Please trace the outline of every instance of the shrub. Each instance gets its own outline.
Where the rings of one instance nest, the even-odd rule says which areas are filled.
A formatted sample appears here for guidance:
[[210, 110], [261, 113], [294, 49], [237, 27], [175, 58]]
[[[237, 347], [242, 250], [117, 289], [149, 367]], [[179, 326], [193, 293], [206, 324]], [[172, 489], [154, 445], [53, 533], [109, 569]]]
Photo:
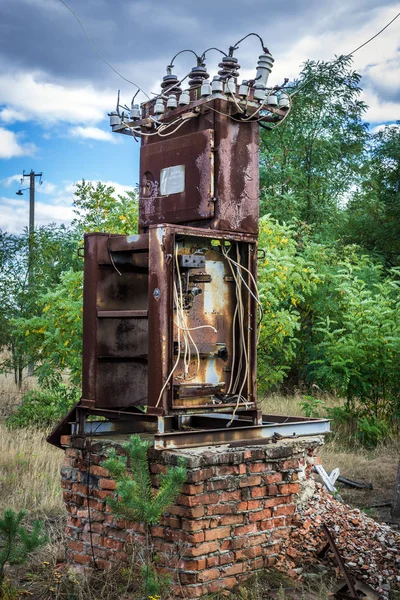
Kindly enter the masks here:
[[45, 429], [55, 425], [59, 420], [63, 418], [78, 399], [78, 391], [72, 386], [68, 386], [64, 384], [60, 384], [55, 391], [51, 390], [29, 390], [23, 397], [21, 405], [17, 408], [16, 412], [8, 417], [6, 421], [7, 428], [22, 428], [26, 427], [31, 428]]
[[2, 590], [4, 581], [4, 570], [6, 564], [14, 565], [23, 564], [31, 553], [42, 546], [47, 542], [47, 537], [42, 534], [43, 523], [39, 521], [34, 521], [31, 534], [20, 524], [26, 515], [25, 511], [14, 512], [12, 509], [6, 509], [2, 518], [0, 518], [0, 591]]
[[[186, 467], [181, 463], [174, 467], [169, 467], [165, 474], [159, 474], [160, 487], [155, 494], [153, 490], [150, 471], [147, 456], [147, 452], [151, 444], [147, 441], [141, 439], [140, 435], [133, 435], [123, 447], [127, 453], [127, 456], [120, 456], [112, 449], [107, 460], [103, 462], [102, 466], [108, 469], [116, 481], [118, 499], [107, 498], [107, 502], [117, 516], [144, 524], [146, 529], [146, 543], [144, 548], [145, 562], [142, 568], [143, 584], [143, 590], [146, 596], [159, 594], [161, 589], [167, 586], [168, 582], [165, 577], [158, 574], [153, 566], [154, 560], [150, 526], [158, 523], [162, 515], [166, 510], [176, 499], [186, 479]], [[127, 467], [128, 459], [130, 468]]]

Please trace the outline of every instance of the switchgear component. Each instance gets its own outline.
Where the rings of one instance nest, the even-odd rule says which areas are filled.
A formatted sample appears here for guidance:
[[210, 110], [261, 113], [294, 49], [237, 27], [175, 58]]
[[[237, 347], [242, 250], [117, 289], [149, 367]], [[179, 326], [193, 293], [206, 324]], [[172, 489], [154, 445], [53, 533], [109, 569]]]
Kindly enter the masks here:
[[189, 87], [192, 88], [200, 86], [203, 82], [205, 80], [209, 79], [209, 75], [205, 66], [201, 64], [193, 67], [189, 75]]
[[239, 96], [244, 98], [247, 97], [247, 96], [249, 92], [249, 88], [248, 81], [244, 80], [243, 80], [239, 88], [239, 93], [238, 91]]
[[163, 102], [162, 98], [157, 98], [154, 108], [154, 112], [156, 115], [160, 115], [164, 114], [165, 110], [164, 101]]
[[133, 104], [132, 102], [130, 113], [130, 118], [132, 121], [136, 121], [140, 119], [141, 117], [141, 113], [140, 108], [138, 104]]
[[177, 98], [176, 95], [172, 94], [168, 96], [167, 105], [166, 105], [168, 109], [173, 109], [177, 108], [178, 104]]
[[117, 112], [115, 111], [113, 111], [109, 114], [110, 118], [110, 126], [113, 127], [121, 125], [121, 118]]
[[189, 90], [183, 90], [179, 97], [179, 101], [178, 102], [180, 106], [184, 106], [189, 104], [190, 102], [190, 95]]
[[269, 75], [271, 72], [274, 60], [271, 54], [269, 53], [260, 55], [258, 60], [255, 80], [258, 86], [262, 86], [265, 89], [267, 86]]
[[279, 100], [279, 108], [284, 109], [288, 109], [290, 106], [290, 99], [287, 93], [281, 93]]
[[227, 80], [225, 84], [225, 92], [226, 94], [235, 95], [236, 93], [236, 86], [235, 81], [231, 78]]
[[278, 96], [277, 98], [276, 94], [268, 94], [266, 99], [266, 103], [268, 106], [272, 106], [274, 107], [278, 106]]
[[219, 64], [220, 69], [218, 73], [222, 79], [232, 78], [230, 77], [236, 78], [239, 74], [240, 65], [237, 58], [232, 56], [224, 56], [222, 60]]
[[201, 86], [201, 91], [200, 93], [201, 97], [206, 97], [210, 96], [212, 92], [211, 85], [209, 82], [203, 82], [203, 84]]
[[214, 94], [219, 93], [223, 93], [224, 87], [223, 82], [220, 77], [216, 75], [216, 76], [213, 77], [212, 84], [212, 93]]
[[164, 94], [179, 94], [181, 91], [180, 84], [178, 78], [174, 73], [168, 72], [163, 78], [161, 85], [161, 89], [162, 89]]

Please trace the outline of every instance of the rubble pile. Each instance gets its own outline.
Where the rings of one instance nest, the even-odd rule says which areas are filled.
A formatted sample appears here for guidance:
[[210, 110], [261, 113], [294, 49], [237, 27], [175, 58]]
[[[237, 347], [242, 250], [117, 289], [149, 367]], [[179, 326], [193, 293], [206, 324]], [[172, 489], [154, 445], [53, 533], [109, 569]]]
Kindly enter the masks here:
[[316, 484], [315, 493], [307, 505], [294, 516], [292, 529], [277, 565], [279, 569], [301, 580], [312, 566], [322, 562], [334, 568], [338, 577], [342, 576], [331, 553], [323, 558], [318, 558], [318, 553], [327, 545], [327, 540], [321, 528], [323, 522], [329, 528], [346, 565], [350, 573], [377, 591], [382, 599], [389, 599], [391, 591], [400, 590], [400, 532], [392, 530], [388, 525], [378, 523], [360, 511], [333, 498], [320, 484]]

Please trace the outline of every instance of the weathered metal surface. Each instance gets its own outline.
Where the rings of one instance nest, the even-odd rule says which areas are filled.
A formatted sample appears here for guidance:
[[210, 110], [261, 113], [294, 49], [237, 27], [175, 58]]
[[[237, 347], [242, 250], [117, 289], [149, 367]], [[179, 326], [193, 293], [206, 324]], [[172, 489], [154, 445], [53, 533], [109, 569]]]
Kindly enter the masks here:
[[[141, 155], [139, 217], [140, 228], [147, 228], [150, 224], [169, 223], [177, 223], [206, 220], [211, 218], [214, 213], [214, 163], [213, 152], [214, 146], [212, 129], [205, 130], [176, 137], [172, 136], [156, 143], [149, 143], [141, 147]], [[170, 193], [162, 191], [162, 173], [167, 169], [173, 167], [183, 167], [183, 190], [179, 186], [179, 191], [175, 193], [172, 185]]]
[[[147, 312], [148, 276], [147, 267], [148, 236], [112, 236], [99, 233], [85, 235], [85, 265], [84, 280], [82, 397], [84, 406], [116, 408], [147, 403], [147, 367], [148, 347]], [[131, 259], [123, 262], [118, 271], [115, 266], [113, 256], [124, 253]], [[142, 259], [135, 262], [135, 253]]]
[[173, 268], [173, 239], [168, 226], [158, 226], [149, 229], [149, 278], [148, 299], [149, 321], [149, 340], [151, 340], [148, 374], [148, 407], [159, 407], [163, 409], [163, 414], [168, 414], [168, 408], [172, 403], [172, 389], [168, 386], [161, 395], [161, 391], [173, 365], [173, 290], [172, 286]]
[[292, 437], [306, 435], [320, 435], [329, 431], [329, 422], [325, 420], [319, 420], [313, 421], [307, 423], [303, 422], [287, 424], [272, 424], [257, 426], [244, 426], [234, 427], [233, 425], [229, 427], [226, 426], [230, 419], [230, 415], [228, 415], [225, 422], [225, 426], [220, 429], [208, 429], [172, 432], [161, 434], [155, 434], [155, 449], [170, 449], [186, 447], [198, 447], [216, 444], [228, 444], [234, 442], [245, 442], [250, 441], [256, 444], [261, 440], [270, 439], [277, 435], [284, 437]]
[[258, 233], [259, 177], [259, 158], [258, 154], [259, 142], [259, 131], [257, 123], [238, 123], [221, 114], [226, 112], [226, 101], [216, 100], [215, 107], [219, 112], [215, 114], [215, 168], [216, 178], [215, 185], [216, 194], [215, 212], [211, 227], [219, 230], [240, 231], [254, 234]]
[[[155, 445], [160, 448], [206, 445], [210, 443], [246, 443], [268, 440], [274, 435], [318, 434], [329, 429], [328, 421], [296, 418], [262, 417], [256, 403], [257, 305], [256, 300], [258, 209], [258, 123], [238, 121], [229, 117], [242, 115], [232, 97], [199, 98], [201, 88], [191, 88], [190, 107], [182, 106], [157, 117], [159, 122], [170, 123], [178, 116], [179, 128], [163, 129], [162, 135], [142, 136], [139, 205], [139, 235], [87, 234], [85, 239], [83, 334], [83, 375], [82, 400], [70, 416], [75, 436], [105, 432], [156, 432]], [[143, 106], [143, 120], [132, 124], [144, 133], [154, 133], [154, 100]], [[260, 106], [251, 93], [246, 100], [248, 115]], [[100, 414], [110, 420], [95, 424], [86, 421], [88, 415]], [[286, 113], [275, 108], [264, 120], [278, 119]], [[64, 433], [70, 423], [64, 420], [58, 429]], [[146, 414], [134, 409], [138, 405], [146, 405]], [[54, 431], [49, 438], [54, 444], [58, 435]]]
[[[257, 122], [239, 123], [229, 119], [232, 109], [232, 103], [225, 99], [214, 99], [202, 105], [200, 114], [177, 131], [161, 141], [158, 136], [151, 136], [142, 141], [140, 174], [141, 184], [139, 221], [142, 232], [151, 224], [160, 223], [179, 223], [188, 225], [199, 222], [200, 227], [226, 231], [240, 231], [256, 234], [258, 230], [258, 126]], [[162, 169], [179, 166], [185, 167], [185, 191], [163, 196], [160, 191]]]

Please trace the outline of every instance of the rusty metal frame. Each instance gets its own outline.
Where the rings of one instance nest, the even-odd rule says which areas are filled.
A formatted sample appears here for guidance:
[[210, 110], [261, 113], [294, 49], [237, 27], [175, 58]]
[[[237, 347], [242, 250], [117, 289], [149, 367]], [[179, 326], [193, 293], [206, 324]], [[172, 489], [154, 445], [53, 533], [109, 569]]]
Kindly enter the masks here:
[[[223, 95], [200, 99], [200, 86], [190, 89], [190, 104], [157, 116], [157, 120], [165, 124], [189, 112], [181, 126], [165, 136], [142, 136], [139, 205], [139, 235], [126, 236], [97, 233], [85, 235], [84, 266], [82, 398], [47, 439], [57, 446], [61, 435], [71, 430], [76, 441], [97, 432], [116, 433], [142, 432], [154, 436], [155, 448], [191, 447], [210, 444], [263, 442], [278, 434], [285, 436], [324, 433], [330, 429], [328, 420], [262, 416], [257, 406], [257, 301], [251, 289], [257, 279], [257, 248], [259, 197], [259, 131], [257, 121], [232, 119], [238, 112], [237, 103]], [[211, 327], [213, 334], [195, 333], [202, 355], [191, 337], [198, 357], [197, 370], [190, 374], [191, 363], [184, 363], [183, 375], [179, 331], [184, 329], [175, 323], [174, 283], [182, 281], [182, 268], [185, 275], [185, 299], [175, 291], [175, 301], [180, 307], [181, 321], [191, 323], [190, 332]], [[204, 269], [195, 291], [190, 283], [196, 266], [179, 266], [179, 258], [201, 251], [195, 244], [201, 240], [207, 247]], [[143, 105], [143, 119], [127, 124], [148, 133], [154, 126], [154, 99]], [[220, 245], [236, 244], [240, 264], [248, 270], [242, 277], [236, 275]], [[286, 110], [268, 107], [269, 115], [257, 115], [257, 119], [274, 122], [285, 116]], [[250, 114], [259, 109], [252, 90], [246, 104]], [[240, 325], [235, 325], [232, 314], [241, 305]], [[165, 174], [177, 185], [161, 186]], [[130, 130], [124, 125], [113, 127], [113, 131], [124, 133]], [[213, 250], [211, 240], [219, 240], [221, 251]], [[233, 358], [233, 347], [240, 348], [240, 360]], [[98, 422], [90, 421], [97, 415], [106, 420]], [[191, 347], [185, 336], [184, 351]], [[194, 250], [187, 249], [192, 241]]]
[[[145, 413], [126, 411], [113, 411], [102, 409], [87, 409], [78, 407], [78, 413], [72, 423], [72, 435], [76, 440], [83, 439], [87, 436], [94, 437], [98, 436], [105, 437], [138, 433], [150, 435], [154, 442], [154, 446], [157, 450], [197, 447], [219, 444], [246, 445], [253, 443], [269, 443], [278, 439], [285, 438], [294, 439], [298, 437], [322, 435], [329, 431], [329, 421], [325, 419], [301, 418], [284, 418], [274, 415], [263, 415], [259, 425], [254, 425], [249, 417], [241, 416], [235, 416], [232, 422], [232, 415], [228, 413], [161, 417]], [[84, 417], [96, 415], [108, 419], [101, 421], [89, 421]]]
[[[162, 388], [172, 368], [174, 360], [172, 349], [173, 345], [173, 291], [172, 284], [174, 276], [174, 255], [175, 239], [179, 236], [212, 240], [226, 240], [244, 243], [248, 249], [248, 262], [247, 266], [256, 280], [257, 256], [257, 237], [241, 233], [232, 233], [228, 235], [224, 232], [207, 230], [192, 227], [169, 225], [154, 225], [149, 228], [149, 290], [148, 301], [149, 323], [149, 337], [152, 341], [152, 352], [162, 360], [153, 361], [149, 359], [148, 390], [148, 410], [153, 410], [157, 402]], [[256, 334], [257, 330], [256, 317], [256, 308], [254, 299], [249, 294], [249, 301], [250, 325], [248, 333], [248, 347], [251, 353], [251, 367], [247, 385], [252, 391], [253, 400], [249, 402], [249, 408], [255, 419], [256, 401]], [[164, 390], [161, 403], [163, 414], [169, 414], [173, 409], [173, 389], [171, 385]], [[205, 410], [199, 406], [197, 410]]]

